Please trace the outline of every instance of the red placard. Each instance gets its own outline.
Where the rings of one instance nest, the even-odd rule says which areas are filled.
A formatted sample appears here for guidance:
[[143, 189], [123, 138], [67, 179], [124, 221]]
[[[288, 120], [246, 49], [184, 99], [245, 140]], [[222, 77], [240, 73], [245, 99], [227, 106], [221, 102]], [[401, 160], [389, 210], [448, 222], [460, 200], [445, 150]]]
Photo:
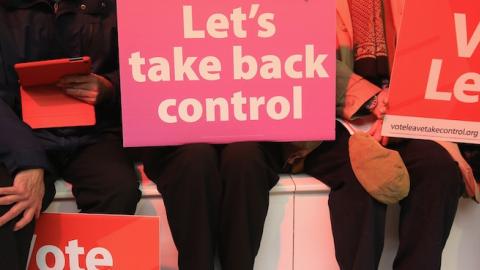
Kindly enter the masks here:
[[397, 137], [444, 140], [461, 142], [480, 143], [479, 133], [480, 129], [480, 45], [480, 8], [478, 1], [466, 0], [423, 0], [421, 1], [407, 1], [397, 49], [396, 58], [393, 71], [390, 98], [390, 109], [383, 126], [383, 135]]
[[159, 217], [124, 216], [116, 215], [68, 214], [43, 214], [38, 221], [32, 245], [28, 267], [29, 270], [38, 269], [84, 269], [88, 270], [99, 269], [126, 269], [147, 270], [160, 268], [159, 225]]

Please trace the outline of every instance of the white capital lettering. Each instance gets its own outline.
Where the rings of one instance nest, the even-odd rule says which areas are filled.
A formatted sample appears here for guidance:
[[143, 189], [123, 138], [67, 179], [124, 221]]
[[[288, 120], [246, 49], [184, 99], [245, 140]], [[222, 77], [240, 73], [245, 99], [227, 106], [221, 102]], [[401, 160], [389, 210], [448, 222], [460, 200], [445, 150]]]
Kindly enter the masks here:
[[184, 38], [205, 38], [205, 32], [202, 30], [194, 30], [193, 27], [193, 15], [192, 6], [183, 6], [183, 16], [184, 34]]
[[443, 62], [441, 59], [433, 59], [432, 62], [425, 94], [425, 99], [434, 100], [441, 100], [448, 101], [451, 99], [452, 93], [448, 92], [439, 92], [437, 91], [439, 79]]
[[480, 42], [480, 21], [475, 29], [471, 38], [468, 41], [467, 32], [467, 19], [466, 14], [459, 13], [455, 13], [454, 16], [455, 22], [456, 36], [458, 53], [459, 57], [470, 58], [473, 54], [477, 47]]

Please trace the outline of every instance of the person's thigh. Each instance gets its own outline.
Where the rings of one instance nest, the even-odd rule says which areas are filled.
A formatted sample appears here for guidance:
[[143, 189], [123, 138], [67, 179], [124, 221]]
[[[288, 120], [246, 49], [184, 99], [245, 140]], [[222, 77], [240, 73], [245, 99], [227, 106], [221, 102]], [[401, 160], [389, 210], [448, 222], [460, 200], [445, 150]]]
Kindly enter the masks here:
[[356, 178], [350, 163], [349, 150], [349, 141], [350, 135], [343, 125], [337, 122], [336, 125], [336, 139], [333, 141], [324, 141], [306, 157], [304, 165], [305, 172], [325, 183], [327, 185], [333, 190], [340, 188], [346, 184], [349, 184], [359, 186], [358, 180]]
[[[252, 185], [257, 186], [264, 192], [272, 188], [277, 182], [279, 178], [278, 176], [281, 158], [279, 144], [271, 143], [247, 142], [238, 142], [220, 146], [221, 150], [220, 171], [225, 185], [237, 185], [237, 184], [253, 187]], [[228, 183], [236, 180], [237, 183]]]
[[373, 198], [362, 186], [356, 177], [351, 165], [349, 153], [349, 143], [350, 133], [338, 122], [336, 128], [336, 141], [325, 141], [311, 153], [307, 157], [305, 161], [305, 172], [325, 183], [331, 188], [329, 199], [329, 208], [336, 253], [336, 257], [341, 269], [377, 269], [383, 247], [386, 206]]
[[77, 205], [82, 212], [95, 213], [130, 214], [134, 214], [140, 195], [138, 179], [134, 164], [128, 156], [125, 149], [123, 148], [120, 136], [113, 134], [105, 134], [95, 143], [87, 146], [72, 156], [70, 161], [62, 170], [62, 177], [73, 185], [72, 191], [77, 201]]
[[394, 269], [440, 269], [442, 252], [447, 240], [455, 215], [459, 198], [464, 188], [458, 165], [444, 148], [432, 141], [422, 140], [405, 140], [394, 147], [401, 155], [410, 175], [410, 191], [408, 196], [400, 202], [401, 206], [400, 225], [399, 233], [400, 237], [400, 245], [394, 265]]
[[[21, 260], [18, 251], [19, 247], [15, 238], [15, 235], [13, 231], [13, 227], [15, 223], [18, 219], [13, 220], [0, 227], [0, 263], [1, 265], [10, 269], [20, 269], [20, 264]], [[0, 165], [0, 187], [5, 187], [13, 185], [13, 178], [6, 169], [3, 165]], [[2, 205], [0, 208], [0, 215], [7, 213], [11, 206], [6, 206]]]
[[[166, 192], [167, 187], [179, 186], [180, 187], [186, 185], [191, 186], [205, 177], [213, 174], [218, 176], [218, 155], [216, 147], [209, 144], [199, 143], [197, 144], [191, 144], [176, 146], [157, 147], [147, 148], [143, 150], [142, 157], [145, 172], [148, 177], [156, 183], [160, 192]], [[218, 177], [207, 177], [206, 181], [218, 181]]]
[[267, 214], [269, 203], [269, 191], [277, 182], [279, 178], [278, 173], [279, 164], [276, 160], [280, 159], [278, 145], [272, 143], [242, 142], [219, 146], [221, 153], [220, 170], [223, 188], [220, 223], [219, 253], [222, 267], [226, 269], [252, 269], [261, 241], [265, 219]]
[[[406, 140], [390, 148], [399, 152], [409, 172], [411, 185], [410, 186], [411, 191], [415, 191], [417, 188], [424, 187], [430, 189], [423, 192], [431, 192], [436, 191], [445, 195], [453, 193], [459, 195], [463, 188], [463, 183], [458, 165], [444, 148], [436, 142], [427, 140]], [[436, 194], [424, 194], [427, 196], [433, 196]], [[440, 198], [445, 196], [439, 196]]]
[[218, 153], [215, 146], [208, 144], [189, 144], [180, 146], [164, 147], [146, 149], [143, 158], [144, 168], [147, 175], [155, 183], [163, 198], [172, 235], [179, 253], [178, 263], [180, 269], [206, 269], [213, 269], [213, 261], [217, 240], [219, 213], [222, 192], [222, 188], [218, 165]]

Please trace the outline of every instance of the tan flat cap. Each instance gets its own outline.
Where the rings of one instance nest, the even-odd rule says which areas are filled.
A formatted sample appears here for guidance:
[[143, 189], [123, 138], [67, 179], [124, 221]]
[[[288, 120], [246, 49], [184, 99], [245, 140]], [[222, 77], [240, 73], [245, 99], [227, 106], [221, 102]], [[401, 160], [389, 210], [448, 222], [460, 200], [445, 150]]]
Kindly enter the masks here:
[[379, 144], [373, 137], [366, 133], [358, 132], [351, 136], [349, 140], [349, 151], [350, 161], [355, 175], [361, 184], [370, 195], [380, 202], [387, 204], [392, 204], [396, 203], [408, 195], [410, 187], [410, 181], [408, 172], [405, 165], [398, 152], [393, 150], [388, 149]]

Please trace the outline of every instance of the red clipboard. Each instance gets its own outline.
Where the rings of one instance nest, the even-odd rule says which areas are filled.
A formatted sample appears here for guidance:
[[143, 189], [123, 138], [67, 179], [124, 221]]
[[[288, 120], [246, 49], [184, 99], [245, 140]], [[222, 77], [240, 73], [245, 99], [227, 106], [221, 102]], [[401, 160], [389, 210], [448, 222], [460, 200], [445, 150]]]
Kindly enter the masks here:
[[94, 106], [76, 99], [64, 93], [56, 84], [61, 78], [67, 75], [76, 75], [89, 74], [91, 71], [91, 62], [89, 57], [78, 57], [80, 58], [60, 59], [15, 64], [15, 68], [20, 80], [20, 89], [23, 121], [29, 125], [32, 129], [43, 128], [85, 126], [90, 126], [96, 123]]

